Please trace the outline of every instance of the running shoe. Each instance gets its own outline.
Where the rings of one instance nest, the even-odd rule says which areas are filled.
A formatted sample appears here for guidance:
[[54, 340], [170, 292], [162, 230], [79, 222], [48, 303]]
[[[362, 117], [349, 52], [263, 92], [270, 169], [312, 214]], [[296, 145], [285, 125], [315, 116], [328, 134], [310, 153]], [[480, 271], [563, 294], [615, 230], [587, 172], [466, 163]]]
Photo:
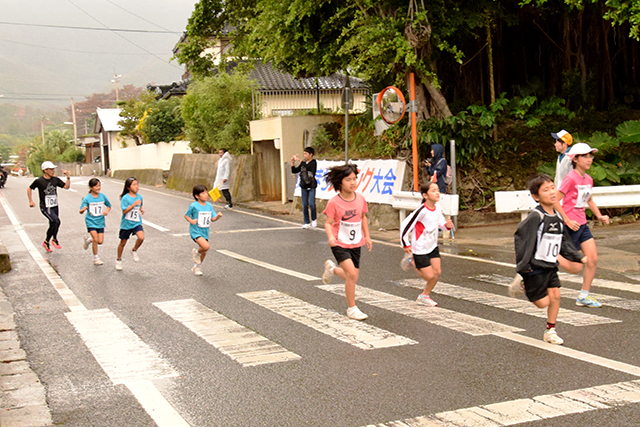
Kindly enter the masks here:
[[511, 297], [517, 297], [521, 294], [524, 293], [524, 283], [521, 276], [517, 273], [516, 275], [509, 286], [508, 291], [508, 295]]
[[86, 250], [88, 249], [89, 245], [91, 242], [91, 240], [89, 236], [85, 236], [84, 238], [83, 236], [83, 249]]
[[103, 261], [99, 258], [94, 258], [94, 265], [103, 265]]
[[61, 246], [57, 240], [58, 239], [51, 239], [51, 245], [56, 249], [61, 249]]
[[433, 300], [432, 300], [430, 296], [420, 294], [416, 300], [417, 303], [420, 304], [430, 307], [436, 307], [438, 304]]
[[543, 341], [544, 341], [551, 344], [558, 345], [562, 345], [563, 343], [563, 339], [559, 337], [556, 331], [555, 327], [546, 330], [543, 337]]
[[303, 224], [302, 227], [303, 229], [307, 229], [311, 227], [311, 225], [307, 223]]
[[192, 251], [192, 257], [195, 264], [200, 265], [201, 263], [201, 258], [200, 254], [197, 249], [193, 248]]
[[584, 307], [597, 308], [602, 307], [602, 304], [595, 299], [595, 298], [588, 296], [585, 298], [580, 298], [578, 297], [576, 301], [576, 306]]
[[330, 260], [326, 260], [324, 264], [324, 271], [322, 277], [322, 282], [325, 284], [329, 284], [331, 279], [331, 278], [334, 274], [331, 270], [331, 269], [336, 266], [334, 262]]
[[316, 228], [318, 226], [317, 221], [318, 220], [312, 220], [311, 225], [311, 227]]
[[46, 252], [52, 252], [52, 248], [51, 250], [49, 242], [45, 241], [43, 241], [42, 245], [45, 249]]
[[358, 307], [356, 306], [348, 308], [347, 313], [347, 317], [351, 319], [358, 320], [364, 320], [368, 318], [368, 315], [367, 315], [360, 311]]
[[401, 269], [405, 271], [409, 271], [412, 267], [413, 255], [410, 253], [405, 253], [405, 254], [401, 261], [400, 260], [400, 265]]
[[132, 255], [133, 259], [135, 262], [139, 262], [139, 257], [137, 253], [137, 251], [131, 250]]
[[123, 260], [116, 260], [115, 264], [115, 268], [118, 272], [119, 271], [123, 270], [122, 261]]
[[196, 276], [202, 276], [203, 274], [200, 268], [196, 265], [194, 265], [191, 269]]

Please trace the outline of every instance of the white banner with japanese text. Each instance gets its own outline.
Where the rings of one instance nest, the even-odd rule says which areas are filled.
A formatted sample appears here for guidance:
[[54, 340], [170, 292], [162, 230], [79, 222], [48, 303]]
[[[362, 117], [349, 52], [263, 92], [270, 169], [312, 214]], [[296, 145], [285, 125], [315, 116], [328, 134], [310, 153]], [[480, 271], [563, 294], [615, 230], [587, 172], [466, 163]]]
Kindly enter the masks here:
[[[351, 162], [357, 165], [359, 172], [357, 179], [358, 184], [356, 191], [363, 194], [367, 202], [371, 202], [383, 204], [392, 204], [394, 200], [392, 193], [401, 190], [405, 169], [405, 162], [396, 160], [354, 160]], [[337, 194], [331, 186], [324, 181], [324, 175], [333, 166], [343, 165], [344, 161], [332, 161], [318, 160], [317, 164], [316, 179], [318, 183], [316, 190], [316, 199], [329, 199]], [[294, 196], [301, 197], [300, 181], [298, 176]]]

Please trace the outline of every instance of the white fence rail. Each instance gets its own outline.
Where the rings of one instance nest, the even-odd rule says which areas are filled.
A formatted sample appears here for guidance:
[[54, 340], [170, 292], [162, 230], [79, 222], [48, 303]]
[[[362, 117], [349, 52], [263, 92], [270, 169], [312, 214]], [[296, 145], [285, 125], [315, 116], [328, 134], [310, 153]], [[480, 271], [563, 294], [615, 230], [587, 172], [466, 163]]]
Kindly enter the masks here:
[[[640, 206], [640, 185], [632, 185], [626, 186], [615, 186], [593, 187], [593, 200], [599, 208], [607, 208], [630, 207]], [[528, 213], [537, 206], [537, 202], [532, 198], [528, 190], [523, 190], [519, 191], [499, 191], [495, 192], [496, 213], [506, 213], [521, 212], [521, 219], [524, 219]]]
[[[419, 207], [422, 201], [422, 196], [420, 192], [394, 191], [393, 193], [394, 201], [392, 207], [399, 210], [399, 220], [401, 225], [405, 218], [407, 211], [412, 211]], [[459, 195], [441, 194], [439, 203], [446, 217], [457, 216], [459, 208]], [[445, 236], [446, 238], [449, 232], [445, 232]]]

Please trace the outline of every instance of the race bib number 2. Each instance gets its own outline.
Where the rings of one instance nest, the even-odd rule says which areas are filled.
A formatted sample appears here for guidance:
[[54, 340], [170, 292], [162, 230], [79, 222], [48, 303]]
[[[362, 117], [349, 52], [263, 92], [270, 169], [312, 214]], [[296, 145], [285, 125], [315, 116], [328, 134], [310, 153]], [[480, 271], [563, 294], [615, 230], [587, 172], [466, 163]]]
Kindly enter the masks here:
[[125, 219], [129, 221], [135, 222], [139, 222], [141, 218], [140, 210], [140, 206], [136, 206], [127, 213], [125, 215]]
[[357, 244], [362, 240], [361, 222], [347, 222], [341, 221], [338, 234], [338, 240], [343, 243], [348, 244]]

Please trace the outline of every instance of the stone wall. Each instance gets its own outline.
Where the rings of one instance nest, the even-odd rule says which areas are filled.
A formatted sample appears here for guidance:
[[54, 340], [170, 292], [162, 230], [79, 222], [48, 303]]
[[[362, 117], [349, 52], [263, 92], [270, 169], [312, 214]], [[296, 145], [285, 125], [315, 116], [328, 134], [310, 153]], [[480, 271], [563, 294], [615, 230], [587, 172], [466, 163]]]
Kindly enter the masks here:
[[[390, 230], [399, 229], [399, 211], [390, 205], [374, 203], [368, 203], [368, 209], [369, 211], [367, 215], [370, 230], [381, 230], [379, 229]], [[316, 206], [319, 219], [328, 201], [323, 199], [316, 199]], [[295, 204], [295, 210], [302, 211], [301, 198], [299, 197], [294, 197], [293, 203]]]
[[[167, 188], [190, 193], [195, 185], [202, 184], [211, 189], [215, 180], [219, 156], [215, 154], [174, 154], [166, 183]], [[251, 155], [232, 156], [231, 169], [231, 186], [230, 191], [234, 202], [250, 201], [255, 199], [253, 176], [254, 161]]]

